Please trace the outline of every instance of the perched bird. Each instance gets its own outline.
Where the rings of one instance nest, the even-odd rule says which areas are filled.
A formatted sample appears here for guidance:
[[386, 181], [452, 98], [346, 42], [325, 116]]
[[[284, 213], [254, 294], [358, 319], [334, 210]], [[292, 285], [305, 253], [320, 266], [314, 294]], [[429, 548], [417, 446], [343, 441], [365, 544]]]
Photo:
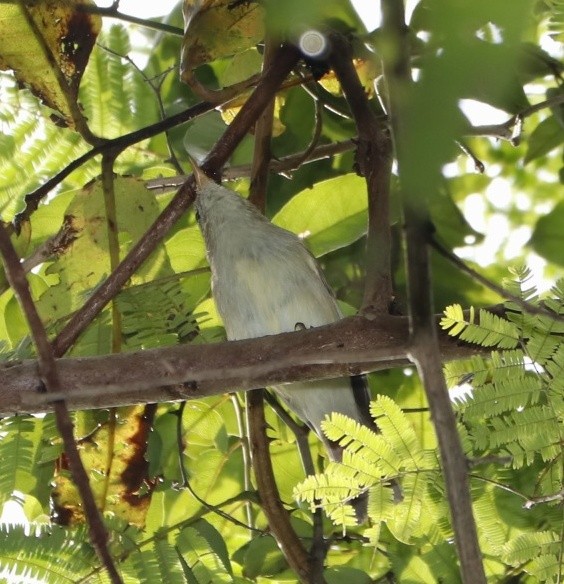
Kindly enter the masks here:
[[[343, 317], [337, 302], [315, 259], [296, 235], [273, 224], [250, 203], [235, 192], [213, 182], [194, 164], [194, 172], [197, 183], [196, 211], [206, 246], [212, 277], [212, 292], [229, 340], [238, 340], [293, 331], [298, 327], [314, 327], [334, 322]], [[365, 377], [354, 377], [292, 383], [272, 388], [295, 414], [313, 430], [325, 445], [331, 460], [340, 462], [343, 448], [327, 439], [321, 428], [321, 422], [333, 412], [342, 413], [368, 426], [372, 425], [369, 413], [369, 394]], [[366, 504], [365, 497], [353, 501], [359, 518], [363, 520]]]

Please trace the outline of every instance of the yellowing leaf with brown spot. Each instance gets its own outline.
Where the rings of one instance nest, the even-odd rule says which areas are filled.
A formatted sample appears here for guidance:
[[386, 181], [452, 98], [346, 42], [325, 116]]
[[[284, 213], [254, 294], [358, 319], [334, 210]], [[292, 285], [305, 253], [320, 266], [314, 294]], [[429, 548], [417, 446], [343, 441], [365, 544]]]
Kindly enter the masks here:
[[98, 16], [78, 11], [74, 7], [80, 3], [94, 4], [89, 0], [85, 2], [61, 1], [52, 2], [46, 1], [29, 6], [24, 3], [0, 4], [0, 69], [11, 69], [20, 83], [28, 88], [48, 106], [56, 111], [60, 116], [58, 123], [74, 128], [77, 109], [76, 102], [80, 81], [101, 26], [101, 20]]
[[[148, 478], [148, 463], [145, 458], [146, 448], [154, 413], [154, 405], [117, 408], [109, 411], [89, 412], [80, 412], [75, 415], [75, 426], [79, 441], [78, 445], [82, 461], [89, 476], [91, 486], [99, 511], [110, 513], [140, 527], [144, 525], [146, 512], [150, 503], [153, 484]], [[72, 481], [68, 470], [66, 456], [62, 455], [58, 462], [58, 468], [54, 480], [53, 501], [58, 522], [65, 525], [82, 523], [84, 519], [84, 511], [75, 485]]]
[[202, 64], [241, 52], [255, 45], [264, 38], [264, 9], [260, 4], [253, 2], [235, 2], [231, 0], [184, 0], [183, 11], [185, 23], [185, 31], [182, 49], [181, 72], [189, 71]]

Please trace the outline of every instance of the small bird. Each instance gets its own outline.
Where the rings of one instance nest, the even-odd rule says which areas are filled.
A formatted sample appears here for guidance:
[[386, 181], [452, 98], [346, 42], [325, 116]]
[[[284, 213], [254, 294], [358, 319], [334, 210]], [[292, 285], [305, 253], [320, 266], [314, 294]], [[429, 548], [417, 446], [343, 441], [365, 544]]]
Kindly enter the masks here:
[[[193, 168], [197, 184], [196, 211], [205, 242], [212, 276], [212, 293], [229, 340], [238, 340], [294, 331], [298, 328], [320, 326], [337, 321], [343, 317], [332, 291], [329, 287], [315, 259], [296, 235], [271, 223], [256, 207], [233, 191], [215, 183], [194, 163]], [[333, 412], [341, 413], [369, 427], [374, 427], [369, 414], [370, 397], [365, 377], [361, 376], [354, 377], [292, 383], [272, 388], [295, 414], [313, 430], [326, 446], [330, 460], [342, 461], [342, 447], [326, 438], [321, 428], [322, 421]], [[366, 510], [366, 498], [361, 496], [351, 502], [355, 508], [358, 520], [363, 521]]]

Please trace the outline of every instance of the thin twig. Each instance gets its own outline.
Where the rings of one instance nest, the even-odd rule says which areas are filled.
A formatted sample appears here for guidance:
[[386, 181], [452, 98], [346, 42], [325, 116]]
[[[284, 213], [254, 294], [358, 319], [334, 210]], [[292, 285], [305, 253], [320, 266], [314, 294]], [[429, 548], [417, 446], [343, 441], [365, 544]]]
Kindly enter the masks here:
[[29, 219], [34, 211], [38, 208], [40, 202], [51, 190], [57, 186], [75, 170], [79, 168], [89, 160], [100, 154], [112, 152], [116, 155], [132, 145], [161, 133], [211, 111], [215, 108], [213, 104], [202, 102], [168, 118], [122, 136], [112, 139], [108, 139], [71, 162], [64, 168], [34, 191], [25, 196], [25, 209], [16, 216], [14, 222], [15, 228], [7, 227], [10, 234], [25, 220]]
[[[233, 393], [230, 395], [236, 419], [241, 444], [243, 464], [243, 485], [245, 491], [251, 491], [251, 459], [250, 448], [244, 414], [239, 393]], [[252, 504], [248, 500], [245, 505], [247, 517], [247, 523], [254, 527], [255, 523]]]
[[216, 90], [209, 89], [200, 82], [195, 75], [193, 70], [188, 69], [182, 72], [181, 77], [182, 81], [188, 85], [194, 94], [204, 101], [208, 101], [216, 104], [220, 104], [231, 100], [255, 86], [260, 78], [260, 75], [256, 74], [244, 80], [227, 87]]
[[[294, 163], [293, 169], [297, 169], [309, 159], [310, 160], [317, 147], [322, 134], [323, 127], [322, 104], [317, 98], [313, 98], [315, 110], [314, 119], [314, 130], [309, 144], [301, 154], [301, 158], [298, 158]], [[289, 177], [288, 173], [284, 173], [284, 176]]]
[[524, 494], [511, 487], [510, 486], [490, 478], [475, 474], [472, 473], [468, 476], [474, 479], [491, 484], [500, 489], [508, 492], [526, 501], [528, 500], [528, 497]]
[[[115, 161], [115, 155], [111, 152], [103, 154], [101, 167], [102, 173], [101, 180], [105, 206], [107, 239], [110, 264], [110, 270], [113, 271], [119, 264], [120, 257], [119, 242], [119, 231], [114, 184], [114, 174], [113, 169]], [[104, 486], [101, 499], [105, 504], [110, 486], [111, 469], [114, 462], [115, 448], [115, 437], [117, 422], [117, 415], [116, 408], [110, 408], [108, 419], [108, 447], [106, 453]], [[111, 306], [111, 353], [118, 354], [122, 349], [122, 316], [115, 298]]]
[[529, 314], [544, 316], [556, 321], [564, 322], [564, 316], [551, 311], [541, 306], [534, 305], [495, 283], [472, 268], [454, 253], [450, 251], [444, 246], [434, 237], [430, 237], [429, 243], [436, 251], [463, 272], [467, 274], [477, 282], [493, 291], [506, 300], [510, 301], [518, 306], [525, 312]]
[[[153, 79], [158, 78], [158, 83], [154, 83], [152, 79], [148, 77], [144, 71], [137, 65], [129, 55], [123, 55], [115, 51], [108, 47], [98, 44], [98, 46], [110, 54], [124, 60], [129, 63], [142, 78], [154, 94], [157, 101], [161, 121], [167, 118], [161, 94], [162, 85], [166, 79], [167, 75], [173, 72], [176, 72], [174, 68], [170, 68], [163, 74], [153, 77]], [[181, 165], [174, 151], [169, 131], [165, 130], [165, 136], [169, 153], [168, 160], [179, 174], [183, 174], [184, 170]]]
[[523, 508], [530, 509], [535, 506], [539, 504], [558, 501], [564, 501], [564, 489], [558, 492], [548, 495], [540, 496], [528, 499], [523, 505]]
[[524, 120], [534, 114], [547, 108], [558, 106], [564, 104], [564, 93], [560, 93], [543, 101], [525, 108], [501, 124], [477, 126], [472, 126], [466, 129], [464, 133], [468, 136], [485, 136], [503, 139], [509, 141], [515, 146], [519, 145], [522, 135], [522, 128]]
[[[349, 151], [356, 147], [355, 139], [316, 146], [308, 158], [304, 159], [305, 150], [301, 152], [274, 160], [270, 160], [269, 167], [270, 172], [284, 174], [295, 169], [303, 164], [314, 162], [328, 158], [334, 155]], [[145, 184], [148, 189], [157, 192], [166, 192], [178, 188], [187, 180], [189, 175], [183, 175], [165, 178], [149, 179]], [[232, 180], [240, 178], [250, 177], [252, 168], [250, 164], [246, 164], [224, 168], [222, 174], [222, 178], [228, 180]]]
[[456, 142], [462, 152], [471, 159], [474, 164], [475, 171], [481, 174], [485, 173], [485, 166], [483, 162], [478, 158], [470, 147], [466, 143], [461, 140], [457, 140]]
[[314, 79], [307, 79], [302, 72], [297, 72], [304, 81], [302, 86], [305, 92], [309, 94], [314, 101], [318, 102], [327, 110], [344, 119], [350, 120], [350, 114], [337, 105], [335, 96], [333, 96]]
[[201, 506], [210, 512], [214, 513], [231, 523], [249, 530], [251, 532], [257, 532], [262, 533], [262, 531], [249, 524], [245, 524], [216, 506], [209, 503], [198, 495], [191, 485], [184, 462], [184, 453], [185, 447], [183, 435], [183, 415], [187, 401], [182, 401], [175, 413], [177, 418], [176, 427], [176, 434], [178, 461], [180, 471], [181, 483], [177, 486], [180, 488], [186, 488]]
[[[115, 270], [119, 264], [120, 260], [119, 231], [114, 184], [114, 176], [113, 169], [115, 157], [110, 154], [104, 154], [102, 160], [102, 176], [101, 176], [106, 218], [106, 223], [108, 242], [108, 248], [111, 273]], [[112, 353], [120, 353], [122, 348], [122, 317], [116, 302], [114, 301], [111, 306], [112, 318]]]
[[[73, 424], [67, 406], [63, 400], [54, 404], [55, 419], [63, 444], [71, 475], [80, 495], [89, 527], [91, 541], [112, 582], [118, 584], [122, 582], [108, 547], [108, 535], [101, 515], [98, 509], [90, 486], [89, 479], [81, 460], [73, 433]], [[0, 226], [0, 249], [7, 277], [18, 299], [29, 326], [37, 352], [39, 373], [43, 386], [47, 392], [60, 393], [61, 382], [53, 350], [42, 322], [32, 298], [26, 277], [6, 230]]]
[[392, 163], [392, 145], [388, 130], [379, 123], [375, 114], [371, 107], [352, 61], [352, 50], [348, 42], [341, 36], [334, 34], [331, 38], [332, 51], [330, 60], [354, 117], [358, 133], [358, 144], [356, 158], [357, 172], [366, 178], [368, 197], [368, 213], [367, 262], [365, 288], [362, 309], [364, 313], [388, 313], [393, 297], [391, 267], [391, 237], [389, 204]]

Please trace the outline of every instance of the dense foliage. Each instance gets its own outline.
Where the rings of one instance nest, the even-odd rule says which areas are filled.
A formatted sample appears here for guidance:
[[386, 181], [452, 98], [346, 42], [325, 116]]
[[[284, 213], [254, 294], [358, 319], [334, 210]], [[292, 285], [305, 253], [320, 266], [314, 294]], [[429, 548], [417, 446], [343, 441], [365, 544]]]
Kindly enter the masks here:
[[[564, 283], [564, 205], [562, 201], [564, 125], [564, 1], [511, 0], [460, 2], [420, 0], [414, 8], [406, 35], [415, 82], [409, 93], [409, 155], [400, 166], [405, 186], [423, 184], [435, 241], [446, 253], [433, 255], [433, 294], [444, 331], [474, 346], [467, 358], [444, 365], [471, 478], [471, 495], [488, 582], [561, 582], [564, 572], [564, 391]], [[270, 34], [294, 38], [305, 27], [336, 30], [351, 40], [357, 70], [376, 116], [385, 120], [388, 95], [379, 55], [388, 48], [383, 30], [367, 32], [347, 1], [209, 2], [194, 13], [183, 41], [182, 3], [158, 22], [169, 26], [140, 25], [80, 12], [97, 42], [65, 82], [61, 80], [62, 63], [50, 62], [53, 81], [41, 68], [40, 18], [54, 3], [38, 2], [35, 16], [18, 3], [0, 3], [0, 79], [0, 212], [27, 273], [34, 300], [50, 338], [54, 338], [149, 228], [174, 196], [175, 188], [155, 186], [155, 181], [190, 172], [190, 156], [202, 160], [232, 121], [248, 93], [238, 90], [236, 100], [168, 127], [165, 121], [218, 91], [262, 72], [264, 22]], [[189, 401], [72, 412], [76, 438], [110, 536], [110, 551], [125, 582], [297, 582], [261, 511], [250, 464], [243, 395], [231, 394]], [[314, 536], [313, 507], [322, 506], [326, 547], [326, 582], [459, 582], [460, 575], [435, 432], [423, 387], [411, 367], [369, 374], [379, 435], [337, 414], [325, 424], [327, 435], [346, 446], [344, 464], [328, 463], [316, 437], [308, 436], [317, 474], [305, 475], [293, 431], [270, 407], [266, 410], [270, 451], [281, 500], [291, 512], [291, 525], [308, 549]], [[360, 309], [366, 270], [364, 259], [368, 209], [365, 180], [356, 174], [353, 142], [358, 133], [335, 76], [323, 63], [309, 61], [297, 68], [275, 98], [271, 154], [284, 167], [269, 177], [266, 212], [275, 223], [303, 236], [348, 315]], [[19, 505], [23, 524], [0, 523], [0, 577], [15, 582], [106, 582], [108, 578], [94, 550], [52, 413], [38, 416], [22, 412], [0, 419], [0, 507]], [[88, 356], [223, 341], [223, 330], [213, 305], [204, 247], [193, 210], [186, 212], [107, 307], [94, 318], [67, 354]], [[0, 334], [2, 357], [8, 362], [35, 357], [30, 330], [4, 271], [0, 275]], [[402, 244], [400, 188], [395, 167], [391, 182], [392, 262], [397, 311], [406, 310], [406, 267]], [[255, 137], [249, 132], [229, 160], [230, 188], [247, 195]], [[446, 257], [453, 250], [487, 278], [514, 295], [501, 307], [504, 299]], [[370, 523], [357, 527], [347, 499], [368, 488]], [[493, 126], [477, 103], [497, 108], [498, 121]], [[18, 30], [18, 62], [6, 31]], [[333, 147], [332, 155], [312, 162], [318, 147]], [[83, 162], [48, 184], [78, 158]], [[155, 125], [155, 129], [137, 138], [136, 131]], [[471, 122], [463, 115], [472, 99]], [[285, 159], [305, 151], [289, 165]], [[535, 266], [535, 281], [525, 264]], [[399, 484], [402, 500], [393, 497]]]

